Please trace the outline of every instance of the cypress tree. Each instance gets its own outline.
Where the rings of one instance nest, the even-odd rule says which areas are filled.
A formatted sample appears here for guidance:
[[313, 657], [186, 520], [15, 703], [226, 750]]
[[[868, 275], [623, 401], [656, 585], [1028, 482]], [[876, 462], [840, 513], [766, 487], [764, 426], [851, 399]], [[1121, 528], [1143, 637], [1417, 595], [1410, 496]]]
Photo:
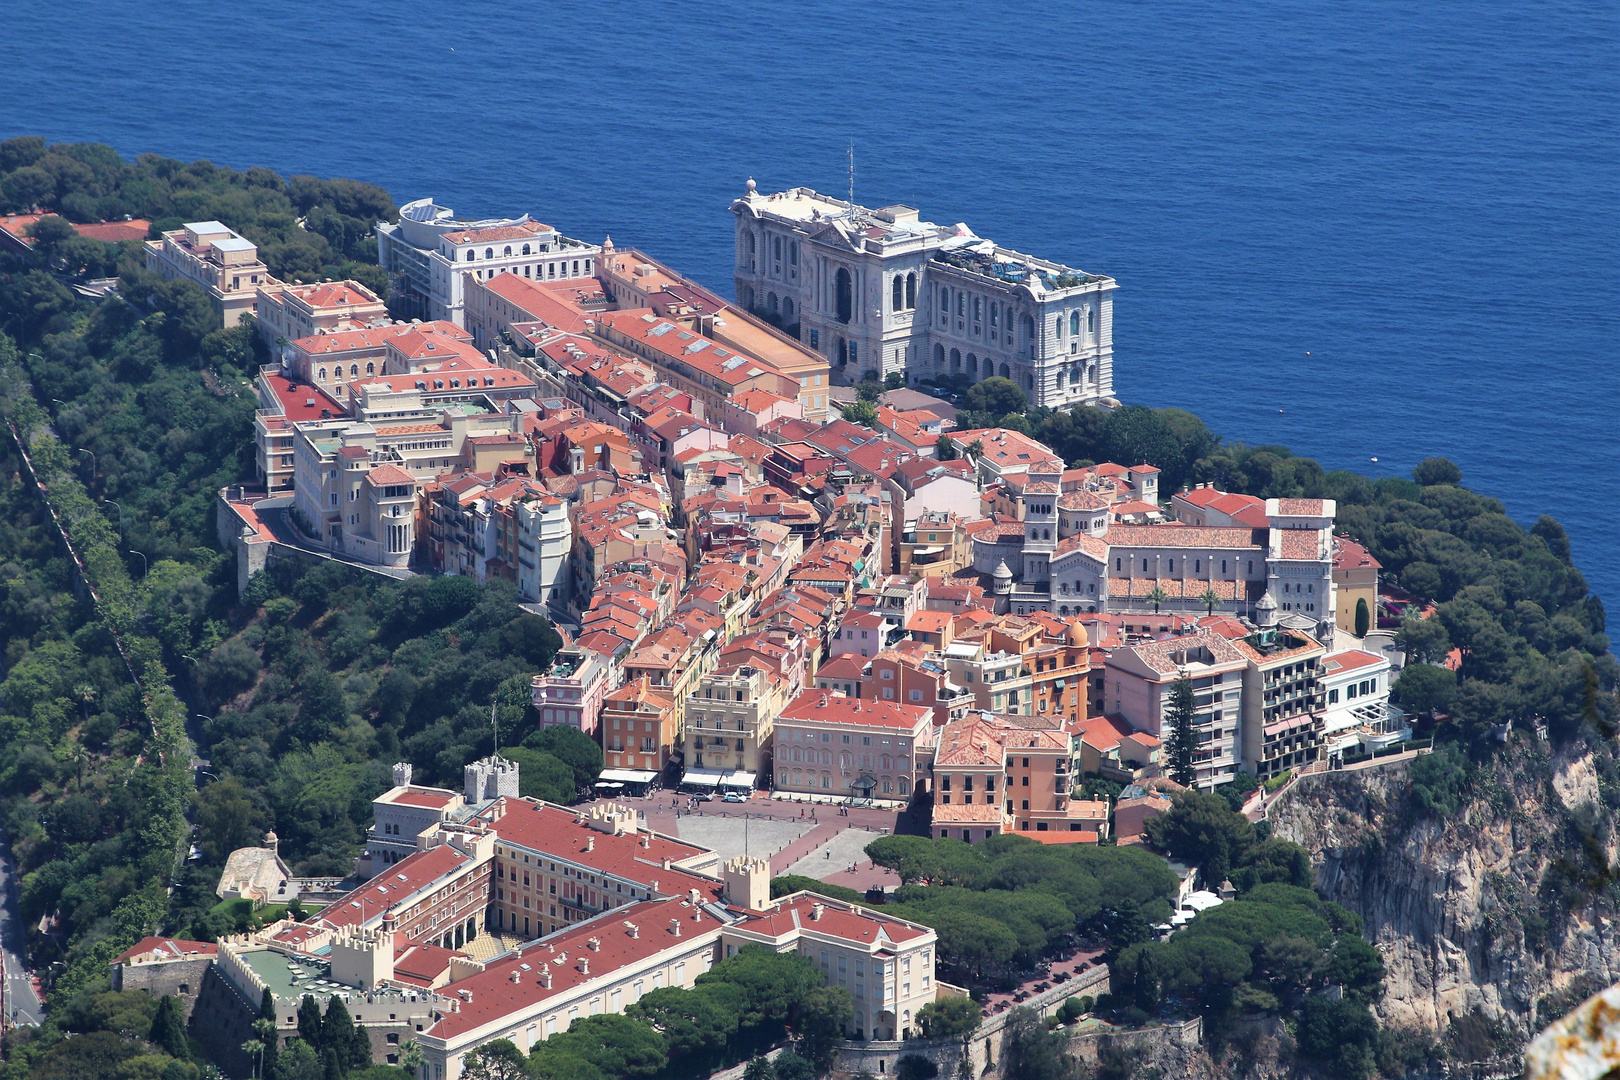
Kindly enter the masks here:
[[150, 1042], [178, 1060], [190, 1061], [190, 1053], [185, 1031], [185, 1019], [178, 999], [169, 994], [159, 999], [148, 1037]]
[[1194, 697], [1190, 680], [1181, 677], [1171, 685], [1161, 730], [1165, 745], [1168, 771], [1171, 779], [1187, 787], [1193, 786], [1196, 776], [1194, 761], [1197, 737], [1194, 728], [1195, 708]]
[[306, 994], [300, 1004], [297, 1015], [297, 1023], [298, 1035], [314, 1050], [318, 1050], [323, 1046], [322, 1037], [322, 1017], [318, 1003], [314, 997]]
[[1354, 615], [1354, 633], [1359, 638], [1364, 638], [1370, 630], [1370, 613], [1366, 598], [1358, 598]]
[[264, 1044], [262, 1068], [259, 1075], [266, 1078], [273, 1076], [279, 1048], [279, 1030], [277, 1023], [276, 1002], [270, 990], [267, 986], [263, 991], [258, 1020], [254, 1026], [256, 1037]]

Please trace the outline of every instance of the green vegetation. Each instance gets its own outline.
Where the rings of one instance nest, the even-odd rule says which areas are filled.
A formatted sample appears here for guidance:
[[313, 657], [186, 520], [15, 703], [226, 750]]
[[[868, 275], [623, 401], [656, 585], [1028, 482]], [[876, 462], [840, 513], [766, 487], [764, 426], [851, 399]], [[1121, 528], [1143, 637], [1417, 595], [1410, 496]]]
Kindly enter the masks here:
[[903, 836], [884, 837], [870, 843], [865, 851], [878, 864], [895, 870], [904, 882], [883, 910], [934, 928], [939, 936], [938, 960], [942, 978], [970, 987], [990, 989], [1013, 985], [1043, 956], [1071, 942], [1077, 934], [1095, 935], [1120, 945], [1147, 937], [1152, 926], [1169, 918], [1176, 880], [1162, 860], [1141, 848], [1082, 845], [1045, 846], [1025, 837], [1005, 834], [972, 846], [959, 840]]
[[931, 1039], [953, 1038], [968, 1035], [978, 1027], [982, 1019], [983, 1011], [979, 1003], [966, 996], [941, 997], [918, 1010], [917, 1019], [924, 1036]]
[[[526, 1057], [506, 1039], [487, 1044], [469, 1058], [467, 1075], [475, 1080], [511, 1080], [529, 1076], [545, 1080], [623, 1080], [640, 1077], [680, 1080], [704, 1076], [735, 1063], [750, 1061], [748, 1076], [779, 1080], [808, 1080], [830, 1067], [832, 1046], [853, 1014], [853, 1003], [847, 990], [827, 986], [823, 975], [809, 959], [750, 945], [698, 977], [692, 989], [673, 987], [650, 991], [622, 1014], [578, 1018], [567, 1030], [538, 1043]], [[774, 1069], [757, 1055], [782, 1042], [785, 1032], [794, 1050], [779, 1057]]]
[[[4, 1075], [67, 1075], [72, 1061], [88, 1075], [159, 1075], [164, 1062], [147, 1062], [149, 1027], [108, 1027], [95, 1018], [111, 958], [151, 931], [211, 937], [244, 929], [274, 913], [218, 904], [213, 891], [225, 855], [275, 827], [301, 873], [348, 873], [390, 760], [412, 756], [424, 780], [458, 783], [463, 760], [492, 750], [488, 706], [496, 700], [503, 745], [520, 746], [537, 781], [564, 801], [595, 777], [596, 747], [532, 731], [527, 680], [548, 665], [559, 641], [547, 622], [517, 609], [509, 591], [462, 580], [387, 582], [330, 565], [305, 575], [286, 562], [258, 578], [238, 604], [232, 561], [216, 549], [213, 503], [218, 488], [252, 476], [252, 378], [262, 357], [249, 327], [221, 329], [203, 291], [186, 282], [161, 282], [146, 271], [138, 249], [84, 240], [47, 217], [28, 256], [0, 253], [0, 413], [15, 427], [99, 598], [82, 594], [10, 432], [0, 433], [0, 810], [20, 875], [19, 896], [28, 949], [53, 998], [51, 1020], [19, 1034]], [[139, 213], [170, 229], [185, 220], [220, 218], [256, 241], [275, 274], [291, 279], [349, 273], [382, 287], [379, 269], [345, 262], [374, 257], [373, 222], [393, 213], [387, 194], [368, 185], [238, 172], [147, 157], [126, 165], [104, 147], [52, 147], [17, 139], [0, 144], [0, 192], [11, 207], [39, 202], [79, 221]], [[122, 296], [88, 301], [64, 283], [117, 271]], [[195, 793], [188, 767], [192, 749], [212, 761], [213, 783]], [[182, 862], [190, 813], [201, 858]]]
[[801, 875], [783, 875], [771, 879], [771, 897], [774, 899], [801, 891], [812, 891], [827, 897], [852, 903], [865, 903], [865, 895], [860, 891], [846, 887], [822, 882], [816, 879]]
[[1190, 679], [1183, 677], [1172, 683], [1164, 716], [1166, 765], [1170, 779], [1186, 787], [1191, 787], [1196, 779], [1194, 760], [1197, 747], [1197, 734], [1195, 728], [1195, 700]]
[[[126, 163], [112, 148], [97, 144], [47, 144], [35, 136], [0, 142], [0, 211], [25, 212], [36, 208], [55, 212], [75, 223], [136, 217], [151, 220], [154, 233], [178, 228], [187, 221], [221, 220], [255, 243], [274, 276], [293, 282], [354, 277], [387, 299], [387, 278], [377, 264], [376, 221], [397, 219], [397, 209], [384, 189], [351, 179], [323, 180], [310, 176], [282, 177], [262, 167], [239, 172], [201, 161], [188, 164], [148, 154]], [[39, 271], [54, 270], [72, 276], [102, 276], [111, 272], [110, 245], [79, 238], [69, 230], [46, 226], [35, 233], [52, 248]], [[44, 281], [32, 273], [25, 278], [36, 287]], [[0, 306], [13, 313], [14, 305], [0, 301]]]

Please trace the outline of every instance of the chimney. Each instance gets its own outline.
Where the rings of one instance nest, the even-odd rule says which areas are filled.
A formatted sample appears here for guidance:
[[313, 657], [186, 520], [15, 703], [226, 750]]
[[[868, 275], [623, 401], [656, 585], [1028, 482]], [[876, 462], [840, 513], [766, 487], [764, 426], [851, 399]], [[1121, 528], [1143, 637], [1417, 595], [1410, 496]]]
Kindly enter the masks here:
[[668, 856], [664, 856], [661, 861], [662, 867], [663, 869], [667, 870], [671, 869], [671, 861]]
[[701, 896], [699, 890], [693, 888], [689, 890], [688, 900], [694, 907], [700, 902]]
[[588, 837], [585, 850], [588, 852], [594, 851], [594, 837]]
[[681, 927], [680, 920], [677, 918], [670, 921], [670, 930], [673, 935], [677, 937], [681, 936]]
[[521, 979], [521, 974], [519, 970], [514, 969], [509, 972], [509, 981], [515, 985], [520, 983]]
[[592, 951], [600, 951], [600, 939], [593, 936], [587, 940], [587, 947]]
[[544, 988], [550, 988], [552, 984], [552, 977], [549, 968], [542, 967], [539, 973], [539, 983]]
[[657, 894], [659, 891], [659, 883], [658, 879], [652, 879], [649, 884], [649, 894]]
[[578, 961], [578, 970], [583, 974], [589, 974], [589, 961], [587, 957], [580, 957]]
[[820, 903], [816, 903], [812, 906], [811, 915], [812, 921], [819, 921], [821, 918], [825, 909], [824, 904]]
[[625, 925], [630, 938], [635, 939], [639, 937], [639, 930], [636, 924], [632, 922], [627, 922]]
[[650, 849], [650, 834], [645, 832], [641, 834], [640, 841], [640, 846], [644, 849]]

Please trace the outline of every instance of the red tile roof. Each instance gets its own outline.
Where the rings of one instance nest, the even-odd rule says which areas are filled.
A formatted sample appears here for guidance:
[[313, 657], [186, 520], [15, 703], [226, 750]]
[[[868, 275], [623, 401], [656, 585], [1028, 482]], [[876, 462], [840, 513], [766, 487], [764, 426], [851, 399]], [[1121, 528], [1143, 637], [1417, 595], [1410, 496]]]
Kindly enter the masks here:
[[186, 959], [197, 959], [217, 955], [218, 944], [155, 936], [148, 936], [115, 958], [112, 963], [123, 963], [136, 960], [141, 962]]

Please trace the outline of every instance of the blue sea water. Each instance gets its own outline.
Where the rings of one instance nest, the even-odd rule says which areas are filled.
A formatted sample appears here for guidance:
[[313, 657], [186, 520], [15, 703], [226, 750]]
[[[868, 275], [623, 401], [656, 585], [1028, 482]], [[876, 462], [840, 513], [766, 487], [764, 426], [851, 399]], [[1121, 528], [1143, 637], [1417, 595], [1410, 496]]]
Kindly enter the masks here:
[[1524, 523], [1548, 512], [1564, 522], [1595, 592], [1620, 602], [1620, 332], [1620, 16], [1610, 0], [1527, 0], [1521, 3], [1341, 2], [970, 4], [516, 2], [333, 4], [199, 0], [13, 0], [3, 7], [10, 46], [0, 70], [0, 133], [107, 142], [119, 149], [378, 181], [400, 201], [430, 195], [471, 217], [529, 211], [575, 237], [641, 246], [729, 295], [732, 220], [726, 208], [751, 174], [765, 191], [801, 183], [842, 194], [848, 144], [856, 144], [855, 196], [871, 206], [905, 201], [935, 221], [968, 221], [981, 236], [1117, 278], [1115, 391], [1128, 401], [1192, 408], [1227, 438], [1285, 444], [1330, 466], [1400, 476], [1425, 455], [1445, 455]]

